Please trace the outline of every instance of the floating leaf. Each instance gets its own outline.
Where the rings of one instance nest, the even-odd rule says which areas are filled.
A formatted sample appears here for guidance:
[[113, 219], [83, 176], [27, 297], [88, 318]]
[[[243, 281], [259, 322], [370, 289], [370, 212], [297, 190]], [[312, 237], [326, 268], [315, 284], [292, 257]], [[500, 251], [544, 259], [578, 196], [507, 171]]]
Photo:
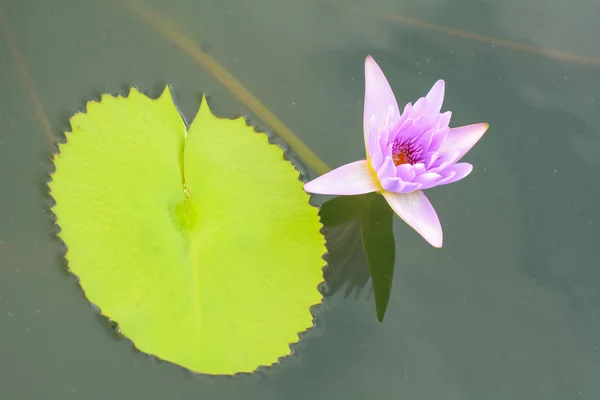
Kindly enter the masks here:
[[86, 113], [79, 113], [71, 118], [72, 131], [54, 159], [56, 169], [49, 185], [56, 204], [53, 209], [65, 244], [69, 269], [76, 275], [88, 299], [100, 308], [103, 315], [118, 323], [121, 332], [140, 350], [197, 372], [212, 374], [230, 374], [254, 371], [258, 366], [275, 364], [280, 357], [290, 354], [289, 345], [298, 341], [298, 333], [310, 328], [314, 321], [309, 308], [322, 300], [317, 287], [322, 280], [324, 245], [317, 209], [308, 204], [309, 196], [304, 192], [296, 170], [283, 156], [281, 148], [268, 143], [266, 134], [257, 133], [241, 118], [231, 120], [215, 118], [204, 100], [188, 132], [167, 88], [158, 99], [152, 100], [133, 88], [128, 97], [103, 95], [100, 102], [88, 102]]

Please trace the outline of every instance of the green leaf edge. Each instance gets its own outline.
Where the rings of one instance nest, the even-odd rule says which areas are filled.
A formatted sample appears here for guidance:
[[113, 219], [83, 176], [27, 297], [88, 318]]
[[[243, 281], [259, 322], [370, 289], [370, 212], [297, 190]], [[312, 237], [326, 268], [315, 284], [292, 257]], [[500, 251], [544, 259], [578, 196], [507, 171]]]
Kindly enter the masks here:
[[[193, 371], [183, 366], [176, 364], [140, 350], [131, 339], [121, 333], [118, 322], [103, 314], [101, 307], [89, 300], [79, 282], [79, 277], [69, 269], [68, 246], [61, 236], [61, 229], [58, 223], [58, 216], [53, 212], [56, 202], [52, 194], [52, 178], [55, 173], [55, 165], [54, 160], [61, 155], [61, 147], [67, 144], [69, 136], [72, 132], [71, 119], [78, 114], [87, 114], [88, 105], [94, 103], [101, 104], [102, 97], [107, 95], [116, 98], [128, 98], [134, 89], [151, 100], [156, 100], [168, 92], [174, 106], [177, 110], [188, 131], [190, 124], [175, 101], [171, 84], [167, 84], [158, 96], [151, 96], [135, 85], [129, 86], [126, 94], [105, 92], [99, 94], [100, 101], [96, 100], [89, 100], [84, 103], [82, 108], [75, 111], [68, 118], [68, 129], [63, 131], [64, 141], [59, 140], [55, 145], [54, 151], [49, 159], [52, 169], [46, 182], [47, 194], [52, 204], [48, 209], [53, 220], [52, 225], [55, 230], [54, 235], [63, 246], [64, 252], [61, 256], [61, 260], [65, 263], [63, 271], [74, 278], [78, 288], [86, 301], [102, 320], [107, 323], [107, 327], [120, 340], [126, 340], [136, 353], [142, 354], [155, 362], [169, 364], [181, 369], [196, 376], [221, 376], [225, 377], [246, 376], [251, 376], [273, 368], [280, 368], [285, 367], [285, 361], [294, 355], [306, 336], [317, 334], [320, 327], [317, 323], [319, 319], [319, 310], [323, 305], [325, 299], [322, 288], [325, 278], [317, 285], [317, 289], [321, 295], [321, 301], [309, 307], [312, 318], [312, 325], [305, 330], [296, 333], [298, 340], [288, 344], [289, 352], [283, 355], [275, 362], [269, 365], [260, 365], [252, 372], [238, 372], [232, 375], [210, 375]], [[262, 130], [246, 116], [240, 113], [230, 117], [223, 117], [213, 113], [214, 116], [220, 119], [235, 120], [243, 118], [246, 125], [252, 128], [256, 134], [266, 134], [268, 145], [277, 146], [282, 152], [282, 161], [291, 164], [298, 174], [297, 180], [306, 183], [306, 169], [292, 161], [300, 163], [300, 159], [285, 141], [267, 128]], [[308, 205], [317, 209], [317, 213], [321, 227], [318, 232], [325, 238], [324, 232], [325, 228], [320, 213], [320, 208], [314, 201], [314, 197], [309, 193]], [[198, 110], [202, 101], [205, 101], [211, 112], [213, 111], [209, 104], [210, 96], [201, 92]], [[328, 250], [325, 245], [326, 252], [321, 256], [324, 264], [321, 268], [322, 274], [327, 265], [325, 258]]]

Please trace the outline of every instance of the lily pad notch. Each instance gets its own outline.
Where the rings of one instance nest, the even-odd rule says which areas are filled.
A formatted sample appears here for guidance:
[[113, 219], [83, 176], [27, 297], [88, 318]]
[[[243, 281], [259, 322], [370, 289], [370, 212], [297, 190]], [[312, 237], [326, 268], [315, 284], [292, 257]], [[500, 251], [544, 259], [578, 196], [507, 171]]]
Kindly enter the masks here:
[[71, 127], [53, 160], [55, 167], [49, 186], [60, 237], [67, 247], [66, 257], [70, 271], [77, 276], [87, 299], [98, 307], [103, 315], [118, 324], [121, 333], [141, 351], [199, 373], [221, 375], [252, 372], [261, 366], [270, 366], [291, 353], [290, 345], [299, 341], [299, 334], [313, 327], [311, 307], [322, 302], [319, 286], [323, 280], [325, 244], [317, 208], [311, 205], [297, 171], [279, 146], [270, 143], [266, 134], [257, 132], [241, 117], [229, 119], [215, 117], [204, 98], [188, 130], [167, 86], [158, 99], [151, 99], [132, 87], [127, 97], [104, 94], [98, 102], [87, 102], [87, 110], [71, 117]]

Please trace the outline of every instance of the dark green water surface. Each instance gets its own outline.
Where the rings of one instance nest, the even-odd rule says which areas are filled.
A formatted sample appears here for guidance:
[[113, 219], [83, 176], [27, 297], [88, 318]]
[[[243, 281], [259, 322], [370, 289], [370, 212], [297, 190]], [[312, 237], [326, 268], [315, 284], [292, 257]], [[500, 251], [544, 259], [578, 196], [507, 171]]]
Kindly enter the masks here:
[[0, 400], [110, 399], [313, 400], [415, 399], [420, 400], [563, 400], [600, 398], [600, 98], [600, 5], [593, 2], [546, 1], [386, 0], [279, 1], [275, 0], [143, 1], [144, 7], [167, 19], [240, 82], [327, 164], [333, 167], [362, 158], [363, 62], [371, 53], [385, 72], [401, 104], [423, 96], [438, 78], [446, 79], [445, 110], [453, 111], [452, 127], [483, 121], [490, 123], [489, 131], [464, 160], [475, 165], [474, 173], [460, 183], [427, 191], [444, 227], [444, 248], [435, 250], [397, 218], [394, 223], [398, 254], [391, 300], [384, 323], [377, 322], [372, 298], [344, 298], [342, 292], [327, 298], [317, 317], [317, 328], [297, 347], [297, 353], [276, 367], [251, 377], [219, 378], [196, 376], [135, 351], [129, 341], [119, 338], [87, 302], [74, 278], [65, 271], [64, 246], [56, 239], [46, 187], [53, 148], [42, 125], [46, 114], [51, 133], [60, 138], [70, 115], [103, 92], [122, 93], [131, 84], [156, 97], [165, 83], [171, 83], [178, 106], [190, 121], [195, 114], [201, 92], [209, 93], [214, 110], [223, 117], [244, 113], [267, 129], [268, 125], [191, 56], [118, 1], [0, 0], [0, 369]]

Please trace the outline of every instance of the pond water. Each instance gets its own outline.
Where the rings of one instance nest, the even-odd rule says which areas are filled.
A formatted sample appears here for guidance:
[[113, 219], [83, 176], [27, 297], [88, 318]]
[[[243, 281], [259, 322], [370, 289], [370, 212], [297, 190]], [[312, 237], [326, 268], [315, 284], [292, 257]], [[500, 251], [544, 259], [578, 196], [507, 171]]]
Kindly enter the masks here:
[[[172, 1], [120, 2], [0, 0], [0, 370], [0, 398], [5, 399], [281, 399], [600, 399], [600, 197], [600, 133], [596, 119], [600, 111], [600, 4], [592, 2], [542, 1], [389, 1], [341, 0], [289, 2], [266, 0]], [[326, 299], [317, 316], [317, 326], [281, 365], [255, 375], [230, 378], [198, 376], [135, 351], [130, 342], [119, 337], [91, 307], [73, 277], [65, 271], [64, 247], [57, 239], [46, 186], [55, 142], [68, 127], [68, 117], [104, 92], [123, 93], [132, 85], [156, 97], [165, 83], [171, 83], [179, 109], [192, 120], [202, 91], [209, 94], [216, 113], [225, 116], [243, 115], [290, 140], [292, 131], [324, 164], [335, 167], [363, 157], [362, 116], [364, 81], [363, 62], [370, 53], [384, 70], [401, 104], [422, 97], [437, 79], [446, 79], [445, 109], [453, 111], [452, 127], [485, 120], [491, 128], [466, 158], [476, 169], [463, 182], [427, 191], [444, 227], [444, 248], [434, 249], [397, 217], [394, 222], [397, 255], [393, 290], [385, 320], [379, 324], [371, 296], [344, 296], [343, 290]]]

